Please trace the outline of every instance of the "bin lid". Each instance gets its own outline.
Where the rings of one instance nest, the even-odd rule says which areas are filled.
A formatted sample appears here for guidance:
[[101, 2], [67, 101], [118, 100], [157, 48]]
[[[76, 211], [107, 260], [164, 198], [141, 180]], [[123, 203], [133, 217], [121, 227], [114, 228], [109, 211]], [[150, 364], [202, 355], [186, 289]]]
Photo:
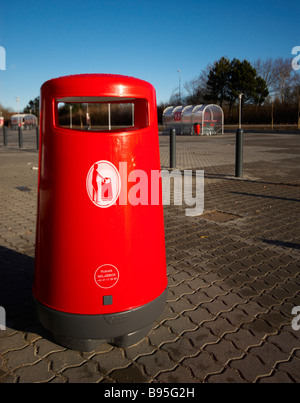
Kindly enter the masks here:
[[59, 96], [59, 98], [64, 98], [68, 97], [68, 102], [71, 102], [72, 97], [76, 97], [76, 102], [80, 101], [78, 97], [84, 97], [86, 102], [86, 97], [93, 97], [93, 101], [97, 102], [94, 97], [99, 97], [104, 102], [113, 102], [116, 97], [128, 100], [136, 98], [147, 98], [155, 96], [155, 89], [150, 83], [140, 79], [124, 75], [95, 73], [96, 74], [78, 74], [59, 77], [48, 80], [42, 85], [42, 89], [50, 91], [55, 96]]

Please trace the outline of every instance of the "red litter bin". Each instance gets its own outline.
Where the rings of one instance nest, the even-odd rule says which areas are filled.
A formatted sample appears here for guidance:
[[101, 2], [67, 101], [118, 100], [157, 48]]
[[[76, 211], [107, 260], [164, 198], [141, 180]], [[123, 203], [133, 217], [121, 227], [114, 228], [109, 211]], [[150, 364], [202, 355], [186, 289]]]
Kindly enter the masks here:
[[162, 312], [166, 303], [167, 283], [164, 229], [161, 189], [159, 147], [155, 90], [151, 84], [138, 79], [118, 75], [89, 74], [63, 77], [47, 81], [41, 88], [40, 144], [35, 269], [33, 292], [40, 322], [51, 332], [58, 343], [70, 348], [85, 351], [93, 349], [100, 343], [105, 342], [124, 347], [135, 343], [147, 335], [155, 321]]
[[196, 123], [195, 125], [194, 123], [194, 133], [197, 135], [201, 134], [200, 133], [200, 124]]

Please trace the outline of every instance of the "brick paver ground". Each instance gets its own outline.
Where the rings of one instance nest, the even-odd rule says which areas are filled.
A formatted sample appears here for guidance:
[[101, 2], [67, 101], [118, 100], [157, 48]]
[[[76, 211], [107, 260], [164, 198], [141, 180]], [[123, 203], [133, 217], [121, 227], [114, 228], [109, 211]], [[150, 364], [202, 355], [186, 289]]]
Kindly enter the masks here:
[[[299, 213], [300, 191], [299, 168], [300, 136], [292, 134], [245, 134], [244, 161], [244, 179], [234, 179], [235, 134], [212, 137], [199, 137], [183, 136], [177, 138], [177, 164], [179, 169], [203, 169], [205, 173], [205, 214], [195, 217], [186, 217], [185, 206], [164, 206], [169, 291], [166, 308], [147, 337], [135, 345], [124, 349], [104, 344], [94, 351], [83, 353], [67, 349], [56, 344], [38, 322], [31, 292], [33, 272], [36, 210], [38, 153], [35, 149], [34, 133], [26, 132], [23, 150], [18, 150], [16, 134], [9, 136], [9, 147], [0, 146], [1, 176], [0, 196], [1, 200], [0, 266], [0, 306], [5, 307], [7, 316], [7, 331], [0, 330], [0, 383], [51, 382], [140, 382], [144, 383], [255, 382], [300, 382], [300, 331], [292, 329], [292, 308], [300, 305], [300, 240]], [[169, 165], [168, 136], [160, 136], [161, 163], [163, 168]]]

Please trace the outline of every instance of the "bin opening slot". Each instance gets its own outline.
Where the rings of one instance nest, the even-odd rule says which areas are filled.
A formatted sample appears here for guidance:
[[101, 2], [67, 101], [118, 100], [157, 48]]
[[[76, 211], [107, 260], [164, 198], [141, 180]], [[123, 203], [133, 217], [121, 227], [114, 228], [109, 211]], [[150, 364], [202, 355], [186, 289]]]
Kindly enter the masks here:
[[147, 100], [143, 99], [129, 98], [105, 97], [65, 97], [54, 100], [56, 101], [55, 119], [56, 126], [72, 130], [105, 131], [135, 130], [148, 126], [148, 105]]

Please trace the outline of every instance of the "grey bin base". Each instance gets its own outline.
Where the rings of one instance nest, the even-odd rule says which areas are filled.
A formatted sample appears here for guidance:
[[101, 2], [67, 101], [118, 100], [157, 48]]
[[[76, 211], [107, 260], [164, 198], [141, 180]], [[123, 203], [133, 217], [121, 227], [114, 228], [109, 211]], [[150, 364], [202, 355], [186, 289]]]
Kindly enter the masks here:
[[166, 303], [167, 295], [167, 289], [158, 297], [149, 303], [134, 309], [112, 314], [94, 315], [72, 314], [59, 311], [49, 308], [36, 300], [38, 318], [42, 325], [51, 332], [57, 343], [63, 346], [74, 350], [83, 351], [91, 351], [97, 348], [100, 344], [107, 343], [124, 348], [137, 343], [148, 334], [152, 327], [153, 323], [160, 315], [163, 311]]

